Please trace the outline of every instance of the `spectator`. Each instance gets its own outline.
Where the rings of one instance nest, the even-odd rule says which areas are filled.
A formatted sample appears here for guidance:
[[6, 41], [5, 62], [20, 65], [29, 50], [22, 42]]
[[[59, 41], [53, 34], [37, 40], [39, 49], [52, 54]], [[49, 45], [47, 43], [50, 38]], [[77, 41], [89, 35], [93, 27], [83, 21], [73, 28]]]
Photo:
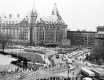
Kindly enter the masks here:
[[77, 67], [78, 69], [78, 64]]
[[74, 76], [74, 71], [73, 74]]

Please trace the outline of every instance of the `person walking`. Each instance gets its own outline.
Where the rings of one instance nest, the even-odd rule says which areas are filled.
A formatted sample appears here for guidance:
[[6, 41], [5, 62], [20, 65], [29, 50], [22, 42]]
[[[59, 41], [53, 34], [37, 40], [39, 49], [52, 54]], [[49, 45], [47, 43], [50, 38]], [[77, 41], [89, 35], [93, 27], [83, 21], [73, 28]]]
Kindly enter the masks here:
[[78, 64], [77, 67], [78, 69]]
[[73, 74], [74, 76], [74, 71]]

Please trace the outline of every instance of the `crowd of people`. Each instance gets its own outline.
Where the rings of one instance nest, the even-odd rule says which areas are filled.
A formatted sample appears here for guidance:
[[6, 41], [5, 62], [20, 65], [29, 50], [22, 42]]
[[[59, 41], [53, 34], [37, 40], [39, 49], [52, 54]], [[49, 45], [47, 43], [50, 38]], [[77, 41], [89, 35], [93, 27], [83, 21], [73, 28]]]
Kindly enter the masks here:
[[6, 78], [4, 79], [14, 80], [23, 76], [26, 76], [24, 77], [29, 76], [30, 76], [34, 74], [35, 75], [37, 75], [37, 72], [32, 70], [32, 69], [18, 68], [20, 67], [16, 68], [15, 70], [7, 71], [1, 71], [0, 74], [0, 78]]
[[66, 70], [68, 69], [66, 68], [68, 68], [66, 64], [60, 65], [61, 64], [57, 64], [53, 66], [51, 65], [43, 67], [41, 67], [38, 69], [44, 70], [51, 73], [57, 73], [62, 72]]
[[77, 77], [69, 77], [71, 78], [67, 77], [62, 77], [64, 76], [60, 77], [56, 76], [58, 77], [53, 77], [41, 78], [35, 80], [81, 80]]
[[8, 79], [11, 78], [16, 78], [21, 76], [19, 75], [21, 75], [23, 70], [20, 68], [16, 68], [15, 70], [7, 71], [2, 71], [0, 72], [1, 78], [7, 79], [8, 77]]

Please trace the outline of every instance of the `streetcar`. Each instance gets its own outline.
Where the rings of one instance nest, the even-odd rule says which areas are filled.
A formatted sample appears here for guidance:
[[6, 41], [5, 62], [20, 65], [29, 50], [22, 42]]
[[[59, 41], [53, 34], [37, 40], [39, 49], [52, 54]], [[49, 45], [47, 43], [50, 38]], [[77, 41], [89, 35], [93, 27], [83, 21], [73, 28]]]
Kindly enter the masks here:
[[95, 77], [99, 79], [100, 80], [104, 80], [104, 70], [99, 70], [101, 71], [97, 70], [99, 69], [93, 68], [90, 70], [95, 73]]
[[80, 71], [80, 75], [83, 75], [83, 77], [95, 78], [95, 73], [90, 70], [86, 68], [81, 68]]

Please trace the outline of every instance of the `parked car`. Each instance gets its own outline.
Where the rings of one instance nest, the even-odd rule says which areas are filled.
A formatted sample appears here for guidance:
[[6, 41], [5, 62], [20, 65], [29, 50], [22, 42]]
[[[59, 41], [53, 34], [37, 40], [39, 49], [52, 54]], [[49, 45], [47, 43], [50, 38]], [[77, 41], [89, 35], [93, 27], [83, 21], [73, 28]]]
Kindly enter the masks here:
[[57, 60], [59, 57], [59, 55], [56, 55]]
[[103, 66], [99, 66], [102, 68], [104, 68], [104, 65], [101, 65]]
[[62, 60], [65, 61], [69, 58], [63, 57]]
[[84, 77], [86, 78], [83, 78], [83, 80], [92, 80], [92, 79], [88, 77]]

